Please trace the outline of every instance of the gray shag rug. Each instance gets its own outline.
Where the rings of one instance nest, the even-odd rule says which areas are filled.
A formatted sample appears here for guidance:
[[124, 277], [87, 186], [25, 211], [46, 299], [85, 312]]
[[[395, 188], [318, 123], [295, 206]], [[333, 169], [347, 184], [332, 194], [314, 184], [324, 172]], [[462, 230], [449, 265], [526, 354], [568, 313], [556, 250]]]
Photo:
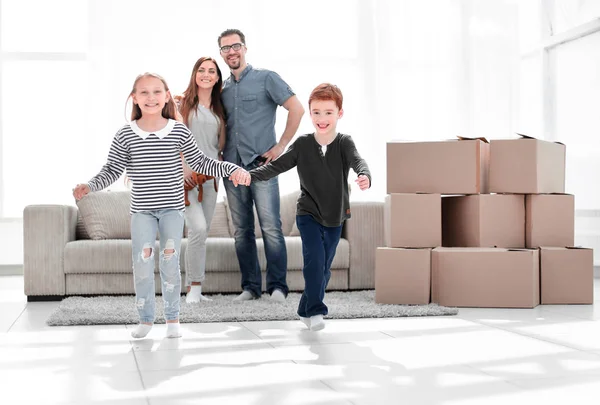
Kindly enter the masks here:
[[[180, 322], [185, 323], [258, 321], [293, 320], [299, 319], [296, 312], [301, 293], [290, 293], [285, 303], [274, 302], [267, 294], [260, 299], [243, 302], [233, 302], [234, 295], [217, 295], [209, 296], [213, 301], [204, 301], [198, 304], [187, 304], [183, 295], [181, 301]], [[66, 297], [51, 314], [46, 322], [51, 326], [122, 324], [137, 324], [139, 320], [133, 296], [114, 296], [80, 297]], [[325, 302], [329, 309], [328, 319], [383, 318], [453, 315], [458, 314], [458, 309], [440, 306], [436, 304], [420, 305], [395, 305], [375, 303], [375, 290], [346, 292], [327, 292], [325, 298]], [[156, 323], [165, 323], [162, 296], [156, 296]]]

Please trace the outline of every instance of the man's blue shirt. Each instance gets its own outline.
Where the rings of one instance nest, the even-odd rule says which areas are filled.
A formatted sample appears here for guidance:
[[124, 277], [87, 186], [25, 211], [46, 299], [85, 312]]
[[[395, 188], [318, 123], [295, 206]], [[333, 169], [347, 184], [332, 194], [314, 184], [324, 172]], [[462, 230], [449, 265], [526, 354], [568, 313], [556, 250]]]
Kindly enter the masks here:
[[249, 63], [240, 76], [239, 82], [232, 75], [223, 82], [222, 99], [226, 114], [227, 128], [227, 140], [223, 155], [224, 160], [245, 166], [251, 163], [260, 155], [266, 152], [276, 144], [275, 124], [277, 107], [284, 104], [294, 93], [285, 81], [275, 72], [263, 69], [255, 69]]

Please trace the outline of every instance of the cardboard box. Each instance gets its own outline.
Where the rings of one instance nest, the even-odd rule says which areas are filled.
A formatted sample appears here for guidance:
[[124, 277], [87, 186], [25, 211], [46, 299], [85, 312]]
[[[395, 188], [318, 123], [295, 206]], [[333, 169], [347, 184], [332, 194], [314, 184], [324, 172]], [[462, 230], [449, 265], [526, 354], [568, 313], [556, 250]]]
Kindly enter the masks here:
[[489, 145], [486, 140], [482, 139], [467, 139], [432, 142], [387, 142], [387, 193], [429, 193], [452, 194], [476, 194], [488, 192], [488, 175]]
[[565, 193], [565, 160], [566, 148], [564, 144], [536, 139], [522, 135], [520, 139], [492, 140], [490, 144], [490, 193], [516, 193], [527, 194], [550, 193]]
[[399, 248], [404, 247], [423, 248], [440, 246], [442, 242], [441, 194], [390, 194], [385, 197], [384, 212], [384, 236], [385, 246]]
[[526, 247], [535, 248], [542, 246], [548, 246], [561, 247], [574, 245], [575, 212], [574, 203], [574, 196], [567, 194], [542, 194], [540, 195], [528, 195], [525, 197], [526, 219], [526, 229], [525, 233], [526, 243]]
[[406, 249], [384, 248], [379, 247], [376, 251], [375, 276], [375, 302], [385, 304], [402, 304], [406, 305], [415, 304], [428, 304], [430, 300], [431, 262], [431, 249]]
[[445, 306], [468, 307], [530, 308], [540, 305], [540, 279], [538, 250], [491, 248], [448, 248], [442, 247], [432, 250], [432, 301]]
[[541, 273], [541, 304], [593, 304], [594, 300], [593, 294], [594, 290], [593, 253], [592, 249], [580, 248], [541, 247], [540, 251]]
[[448, 196], [442, 198], [442, 247], [500, 247], [521, 248], [525, 247], [525, 200], [523, 195], [507, 194], [480, 194], [482, 195], [459, 196]]

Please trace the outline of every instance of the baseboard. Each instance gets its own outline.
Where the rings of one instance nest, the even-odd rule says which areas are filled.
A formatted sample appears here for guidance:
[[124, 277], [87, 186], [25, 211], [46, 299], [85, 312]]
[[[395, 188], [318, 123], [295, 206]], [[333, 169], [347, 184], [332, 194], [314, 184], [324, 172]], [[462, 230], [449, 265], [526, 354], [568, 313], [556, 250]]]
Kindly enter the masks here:
[[0, 276], [24, 275], [23, 269], [23, 265], [0, 265]]
[[27, 296], [27, 301], [30, 302], [37, 302], [56, 301], [62, 301], [65, 297], [66, 296], [49, 295], [47, 296]]

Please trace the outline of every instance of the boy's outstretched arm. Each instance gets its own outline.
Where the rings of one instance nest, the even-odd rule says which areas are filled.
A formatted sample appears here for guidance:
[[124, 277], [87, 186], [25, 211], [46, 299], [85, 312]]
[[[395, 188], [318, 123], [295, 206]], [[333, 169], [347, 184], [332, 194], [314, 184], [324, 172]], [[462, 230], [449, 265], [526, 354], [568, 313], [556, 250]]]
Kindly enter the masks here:
[[265, 181], [270, 179], [295, 167], [297, 163], [297, 155], [298, 153], [294, 142], [283, 155], [267, 164], [261, 166], [257, 168], [250, 170], [250, 173], [252, 181]]
[[347, 161], [349, 165], [354, 171], [358, 176], [356, 182], [361, 190], [367, 189], [371, 187], [371, 174], [366, 161], [362, 158], [357, 150], [354, 142], [350, 136], [346, 136], [344, 144], [344, 153]]

